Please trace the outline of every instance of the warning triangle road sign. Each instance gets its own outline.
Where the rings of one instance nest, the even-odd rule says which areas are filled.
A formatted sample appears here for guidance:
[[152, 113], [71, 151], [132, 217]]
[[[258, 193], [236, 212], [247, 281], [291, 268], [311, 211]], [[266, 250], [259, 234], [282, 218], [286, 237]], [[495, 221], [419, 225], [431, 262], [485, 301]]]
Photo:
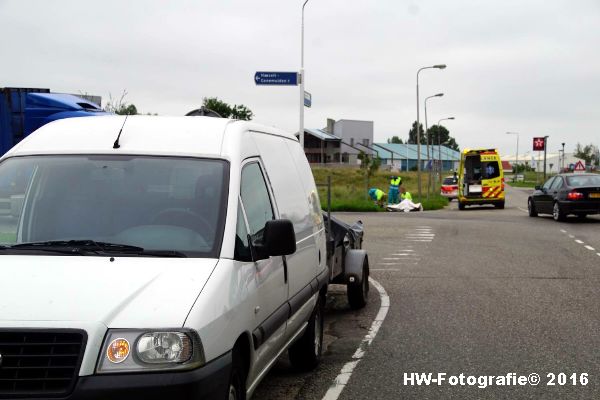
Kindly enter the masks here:
[[574, 168], [574, 171], [581, 172], [585, 171], [586, 170], [584, 165], [581, 160], [577, 162]]

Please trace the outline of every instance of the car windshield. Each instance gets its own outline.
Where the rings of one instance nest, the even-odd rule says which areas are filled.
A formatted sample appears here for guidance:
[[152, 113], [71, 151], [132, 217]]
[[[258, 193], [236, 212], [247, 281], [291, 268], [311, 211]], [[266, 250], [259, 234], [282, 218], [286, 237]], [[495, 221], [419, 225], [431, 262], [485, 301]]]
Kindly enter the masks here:
[[600, 186], [600, 175], [581, 175], [579, 176], [571, 176], [567, 177], [567, 182], [569, 186], [574, 187], [596, 186]]
[[453, 185], [457, 184], [457, 181], [452, 177], [445, 177], [443, 181], [443, 185]]
[[0, 195], [0, 244], [5, 249], [33, 249], [28, 244], [36, 245], [35, 249], [52, 245], [67, 246], [75, 242], [79, 247], [88, 245], [94, 249], [118, 252], [156, 254], [193, 257], [215, 257], [220, 248], [227, 191], [228, 163], [223, 160], [136, 156], [37, 156], [6, 159], [0, 166], [0, 182], [4, 183]]

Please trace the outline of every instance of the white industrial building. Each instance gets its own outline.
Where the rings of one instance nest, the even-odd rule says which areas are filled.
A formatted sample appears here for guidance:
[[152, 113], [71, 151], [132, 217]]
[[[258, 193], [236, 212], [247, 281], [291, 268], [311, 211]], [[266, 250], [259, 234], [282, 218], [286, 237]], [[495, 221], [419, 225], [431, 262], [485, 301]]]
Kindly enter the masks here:
[[[558, 173], [563, 169], [572, 169], [578, 161], [582, 161], [585, 164], [584, 160], [575, 157], [573, 153], [565, 153], [564, 158], [562, 152], [548, 152], [546, 155], [546, 173]], [[536, 171], [541, 172], [544, 170], [544, 156], [543, 152], [534, 152], [533, 151], [518, 155], [514, 154], [501, 156], [501, 160], [510, 162], [512, 165], [516, 164], [521, 165], [525, 164], [531, 167]]]

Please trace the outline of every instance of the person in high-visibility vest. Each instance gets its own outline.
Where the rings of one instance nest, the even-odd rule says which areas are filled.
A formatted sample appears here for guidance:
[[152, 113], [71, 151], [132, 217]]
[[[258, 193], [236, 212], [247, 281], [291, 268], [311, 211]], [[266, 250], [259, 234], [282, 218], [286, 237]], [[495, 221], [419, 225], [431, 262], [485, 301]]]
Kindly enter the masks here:
[[399, 203], [399, 187], [401, 184], [401, 177], [391, 176], [388, 197], [388, 204], [395, 204]]
[[405, 190], [403, 190], [403, 192], [401, 194], [401, 200], [408, 200], [413, 201], [411, 193]]
[[383, 206], [387, 199], [387, 194], [386, 196], [385, 192], [378, 188], [372, 188], [370, 189], [369, 189], [368, 193], [370, 197], [375, 203], [381, 207], [383, 207]]

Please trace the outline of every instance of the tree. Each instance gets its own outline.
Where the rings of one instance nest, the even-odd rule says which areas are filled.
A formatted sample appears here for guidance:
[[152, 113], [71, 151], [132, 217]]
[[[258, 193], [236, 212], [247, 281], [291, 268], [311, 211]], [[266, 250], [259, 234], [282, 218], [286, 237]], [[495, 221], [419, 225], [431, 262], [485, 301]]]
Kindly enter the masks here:
[[599, 158], [599, 150], [598, 146], [591, 144], [583, 146], [579, 143], [577, 143], [574, 154], [575, 157], [579, 158], [584, 160], [586, 165], [593, 165], [598, 166], [600, 162]]
[[217, 97], [212, 97], [208, 98], [204, 97], [203, 100], [203, 106], [211, 110], [216, 112], [224, 118], [229, 118], [243, 120], [251, 120], [254, 115], [250, 109], [244, 105], [235, 105], [231, 106], [227, 103], [221, 100]]
[[127, 90], [123, 90], [122, 94], [118, 100], [114, 100], [111, 94], [109, 94], [109, 100], [104, 108], [104, 111], [114, 113], [120, 115], [137, 115], [138, 111], [135, 105], [130, 103], [125, 102], [125, 98], [127, 94]]
[[387, 139], [387, 143], [396, 144], [403, 144], [402, 138], [401, 140], [398, 136], [392, 136], [392, 137]]
[[449, 131], [442, 125], [434, 125], [428, 129], [428, 135], [430, 135], [431, 140], [431, 144], [435, 146], [439, 143], [454, 150], [459, 151], [459, 147], [454, 138], [449, 135]]
[[[417, 144], [417, 122], [415, 121], [412, 126], [412, 127], [409, 132], [408, 144]], [[419, 123], [420, 143], [422, 144], [426, 144], [426, 138], [424, 134], [423, 125]]]

